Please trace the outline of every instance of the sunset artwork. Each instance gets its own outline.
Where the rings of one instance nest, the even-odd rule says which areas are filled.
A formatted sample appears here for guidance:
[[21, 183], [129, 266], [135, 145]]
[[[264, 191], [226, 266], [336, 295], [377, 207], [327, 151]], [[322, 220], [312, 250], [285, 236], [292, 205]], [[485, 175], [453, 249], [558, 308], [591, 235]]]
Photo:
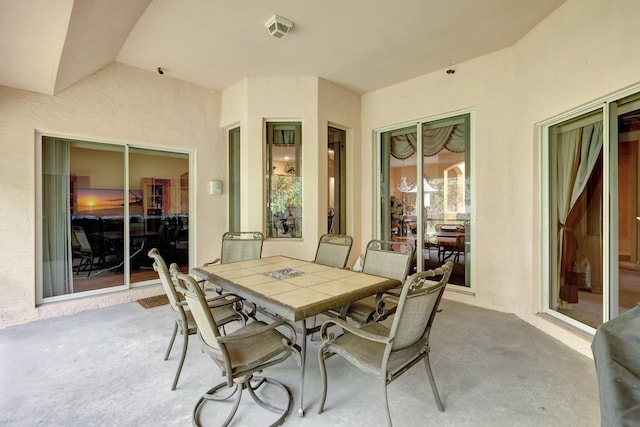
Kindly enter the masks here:
[[[77, 205], [79, 214], [89, 214], [98, 216], [113, 215], [124, 215], [124, 190], [120, 189], [101, 189], [79, 188], [77, 191]], [[130, 214], [142, 213], [142, 190], [130, 190], [128, 201], [130, 205]]]

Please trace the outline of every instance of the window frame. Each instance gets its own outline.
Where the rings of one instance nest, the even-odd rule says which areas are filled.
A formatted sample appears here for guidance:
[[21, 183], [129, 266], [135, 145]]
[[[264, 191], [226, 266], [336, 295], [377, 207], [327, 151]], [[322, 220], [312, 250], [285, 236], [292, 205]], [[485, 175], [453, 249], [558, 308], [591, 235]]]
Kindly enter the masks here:
[[[265, 224], [264, 234], [267, 239], [302, 239], [304, 225], [302, 221], [303, 215], [302, 157], [303, 124], [302, 120], [292, 119], [269, 119], [264, 122], [264, 136], [263, 146], [265, 150], [264, 174], [265, 178], [265, 186], [264, 190], [265, 204], [265, 210], [263, 214], [263, 220]], [[294, 220], [294, 230], [293, 235], [278, 235], [280, 228], [275, 224], [273, 219], [277, 213], [272, 210], [272, 184], [275, 170], [273, 154], [273, 146], [274, 132], [280, 130], [295, 130], [294, 139], [295, 158], [292, 166], [287, 162], [282, 168], [292, 167], [294, 180], [293, 197], [299, 199], [299, 203], [294, 207], [295, 213], [293, 216]], [[290, 215], [290, 207], [286, 210], [278, 211], [284, 215]], [[289, 234], [287, 230], [283, 229], [284, 234]], [[286, 177], [286, 175], [279, 174], [276, 176], [282, 176]], [[285, 170], [286, 174], [291, 172], [289, 170]]]

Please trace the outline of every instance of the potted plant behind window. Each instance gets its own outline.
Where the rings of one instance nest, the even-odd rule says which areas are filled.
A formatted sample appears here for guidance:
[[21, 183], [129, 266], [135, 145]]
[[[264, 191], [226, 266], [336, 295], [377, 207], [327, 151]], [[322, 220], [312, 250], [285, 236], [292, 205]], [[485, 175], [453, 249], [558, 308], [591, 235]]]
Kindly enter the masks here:
[[403, 205], [400, 199], [395, 196], [391, 196], [390, 199], [391, 231], [392, 236], [395, 236], [399, 234], [402, 225], [402, 221], [404, 216], [404, 212]]

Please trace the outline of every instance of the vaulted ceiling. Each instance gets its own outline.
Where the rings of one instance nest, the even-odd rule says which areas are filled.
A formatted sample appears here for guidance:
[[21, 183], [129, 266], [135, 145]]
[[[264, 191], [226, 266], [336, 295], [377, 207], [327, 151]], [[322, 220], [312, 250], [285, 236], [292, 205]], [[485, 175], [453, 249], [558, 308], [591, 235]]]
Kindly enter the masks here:
[[[246, 77], [267, 76], [318, 76], [358, 93], [365, 93], [456, 64], [512, 45], [565, 1], [557, 0], [232, 0], [0, 0], [0, 85], [47, 94], [56, 94], [113, 62], [118, 62], [155, 72], [161, 66], [166, 76], [221, 90]], [[270, 36], [264, 25], [275, 13], [295, 23], [288, 35], [280, 39]]]

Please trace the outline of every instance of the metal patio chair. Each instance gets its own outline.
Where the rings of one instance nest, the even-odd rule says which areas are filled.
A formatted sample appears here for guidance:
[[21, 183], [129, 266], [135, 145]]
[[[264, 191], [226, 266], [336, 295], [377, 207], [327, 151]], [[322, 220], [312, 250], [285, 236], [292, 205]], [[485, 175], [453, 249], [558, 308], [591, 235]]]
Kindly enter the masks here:
[[[367, 245], [362, 272], [365, 273], [399, 280], [403, 284], [411, 267], [414, 255], [414, 247], [411, 243], [403, 242], [393, 242], [378, 240], [372, 240]], [[348, 317], [361, 324], [365, 324], [383, 320], [395, 312], [396, 306], [393, 302], [383, 299], [380, 295], [365, 298], [352, 303], [341, 313], [340, 317]], [[392, 294], [399, 295], [399, 289], [387, 291]]]
[[[318, 353], [323, 389], [319, 412], [323, 412], [327, 395], [327, 375], [325, 360], [336, 353], [365, 373], [378, 377], [381, 381], [388, 426], [392, 425], [386, 386], [423, 359], [426, 371], [438, 409], [442, 412], [444, 408], [440, 399], [429, 361], [429, 336], [440, 301], [453, 267], [452, 261], [439, 268], [414, 274], [405, 282], [397, 303], [397, 310], [390, 329], [379, 323], [372, 323], [361, 328], [342, 319], [331, 319], [323, 323], [321, 330], [322, 341]], [[328, 328], [337, 326], [342, 330], [343, 334], [337, 334]], [[441, 276], [437, 282], [430, 279]]]
[[345, 268], [351, 249], [353, 241], [352, 237], [348, 235], [337, 235], [325, 234], [320, 237], [314, 261], [315, 263], [339, 268]]
[[[209, 390], [198, 400], [193, 411], [193, 425], [200, 425], [199, 414], [202, 407], [208, 401], [225, 401], [234, 398], [231, 410], [223, 424], [228, 426], [237, 411], [243, 391], [247, 390], [249, 394], [261, 407], [279, 415], [279, 419], [271, 425], [280, 425], [291, 411], [293, 404], [291, 393], [285, 385], [273, 379], [255, 375], [266, 368], [280, 363], [293, 356], [301, 367], [301, 356], [300, 349], [296, 344], [296, 331], [288, 322], [278, 321], [268, 324], [258, 321], [254, 321], [224, 336], [219, 333], [219, 325], [209, 309], [203, 291], [191, 276], [176, 272], [172, 275], [177, 281], [178, 286], [183, 294], [197, 325], [198, 335], [203, 351], [209, 355], [221, 372], [225, 380]], [[256, 393], [262, 388], [271, 388], [273, 393], [279, 390], [286, 400], [285, 407], [279, 407], [267, 402], [265, 396], [273, 397], [273, 394]], [[299, 391], [302, 393], [302, 377]]]
[[[190, 311], [185, 301], [181, 299], [176, 289], [170, 272], [164, 260], [157, 249], [154, 248], [149, 251], [148, 256], [153, 259], [153, 267], [159, 276], [173, 312], [174, 318], [174, 325], [170, 342], [165, 353], [164, 360], [167, 361], [171, 351], [178, 331], [183, 335], [183, 343], [181, 356], [171, 388], [171, 390], [175, 390], [179, 379], [184, 362], [188, 346], [188, 336], [197, 333], [196, 324]], [[246, 317], [236, 309], [236, 305], [241, 299], [230, 295], [223, 296], [216, 294], [208, 296], [208, 303], [217, 323], [221, 327], [233, 321], [240, 321], [243, 325], [246, 324]], [[170, 269], [178, 271], [177, 265], [172, 264]]]

